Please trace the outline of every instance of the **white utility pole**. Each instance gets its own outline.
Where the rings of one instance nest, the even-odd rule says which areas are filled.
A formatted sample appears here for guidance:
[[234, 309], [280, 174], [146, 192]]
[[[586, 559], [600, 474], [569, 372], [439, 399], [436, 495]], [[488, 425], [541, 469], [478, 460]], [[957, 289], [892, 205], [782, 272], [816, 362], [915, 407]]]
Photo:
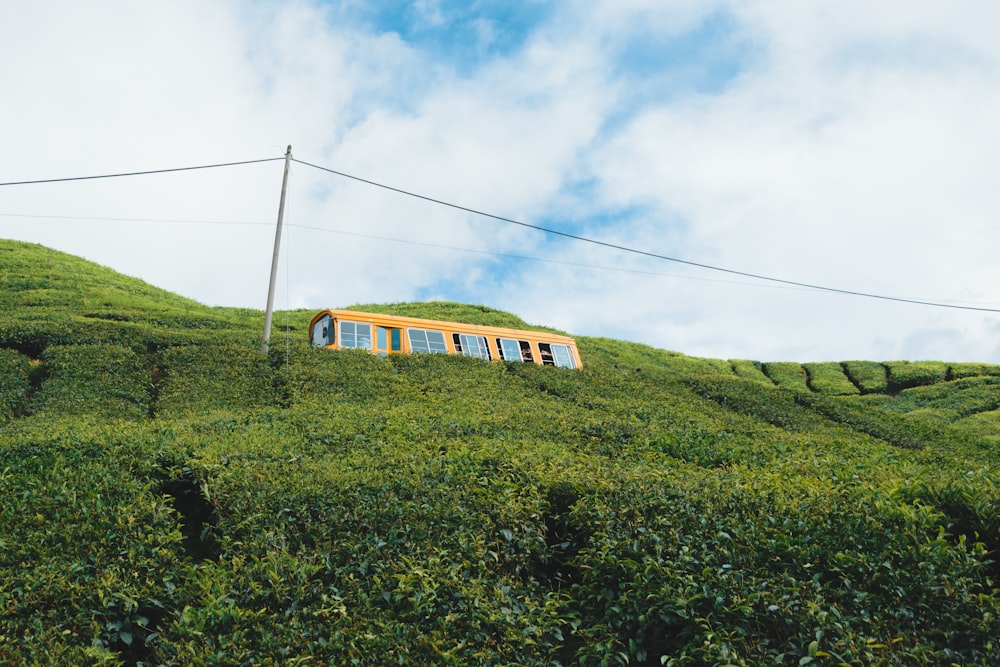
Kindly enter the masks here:
[[265, 315], [263, 338], [261, 349], [262, 354], [268, 354], [271, 325], [273, 312], [273, 305], [280, 246], [287, 185], [290, 164], [292, 147], [289, 145], [286, 152], [283, 177], [280, 198], [273, 254]]

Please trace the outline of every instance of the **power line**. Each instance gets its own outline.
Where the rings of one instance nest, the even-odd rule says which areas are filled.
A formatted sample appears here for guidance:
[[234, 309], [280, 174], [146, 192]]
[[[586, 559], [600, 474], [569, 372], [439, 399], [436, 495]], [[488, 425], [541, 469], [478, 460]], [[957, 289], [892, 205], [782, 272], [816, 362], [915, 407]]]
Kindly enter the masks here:
[[463, 248], [441, 244], [403, 239], [305, 225], [295, 224], [297, 228], [369, 239], [433, 248], [512, 259], [598, 270], [661, 277], [752, 287], [775, 289], [800, 290], [805, 289], [788, 286], [775, 285], [681, 275], [639, 269], [591, 264], [507, 253], [478, 249]]
[[217, 168], [253, 164], [280, 160], [285, 159], [282, 157], [269, 158], [232, 162], [190, 166], [141, 171], [70, 177], [20, 181], [0, 182], [0, 186], [10, 186], [40, 184], [75, 181], [90, 180], [135, 176]]
[[578, 241], [639, 255], [714, 271], [803, 288], [860, 297], [935, 307], [985, 312], [1000, 313], [1000, 309], [960, 305], [876, 294], [784, 279], [681, 259], [617, 244], [581, 236], [512, 219], [405, 190], [293, 158], [293, 161], [322, 171], [415, 198], [499, 221], [524, 227]]
[[[289, 223], [285, 226], [307, 230], [403, 244], [511, 259], [605, 271], [732, 285], [764, 288], [806, 290], [802, 287], [763, 284], [732, 280], [715, 279], [616, 266], [610, 266], [493, 251], [483, 249], [465, 248], [443, 244], [420, 241], [307, 225]], [[156, 223], [249, 226], [273, 227], [274, 222], [240, 220], [217, 220], [129, 217], [49, 215], [39, 214], [9, 213], [0, 212], [0, 217], [39, 219], [68, 220], [89, 222]]]
[[[443, 244], [418, 241], [308, 225], [290, 223], [286, 226], [307, 230], [403, 244], [512, 259], [606, 271], [734, 285], [749, 287], [769, 287], [775, 289], [790, 289], [805, 290], [808, 288], [786, 285], [771, 285], [739, 281], [707, 278], [614, 266], [610, 266], [499, 252], [482, 249], [465, 248]], [[89, 222], [112, 222], [133, 223], [137, 222], [187, 224], [248, 226], [272, 227], [274, 223], [270, 222], [241, 220], [216, 220], [132, 217], [127, 218], [103, 216], [80, 216], [10, 213], [0, 212], [0, 217], [39, 219], [70, 220]], [[972, 308], [950, 303], [950, 307], [996, 312], [1000, 311], [989, 308]]]
[[[776, 286], [731, 280], [704, 278], [622, 267], [610, 266], [499, 252], [481, 249], [465, 248], [443, 244], [425, 242], [300, 224], [287, 223], [286, 226], [307, 230], [403, 244], [511, 259], [624, 273], [754, 287], [766, 287], [776, 289], [803, 289], [784, 286]], [[70, 220], [88, 222], [113, 222], [132, 223], [136, 222], [186, 224], [257, 226], [272, 227], [274, 223], [252, 221], [151, 218], [129, 218], [98, 216], [76, 216], [6, 213], [0, 212], [0, 217], [39, 219]]]
[[[616, 266], [610, 266], [499, 252], [482, 249], [465, 248], [443, 244], [432, 243], [300, 224], [286, 223], [285, 227], [293, 227], [301, 229], [395, 243], [510, 259], [614, 272], [743, 286], [776, 289], [804, 289], [794, 287], [690, 276]], [[71, 220], [87, 222], [120, 222], [124, 223], [145, 222], [184, 224], [254, 226], [272, 227], [274, 223], [250, 221], [149, 218], [128, 218], [97, 216], [74, 216], [6, 213], [0, 212], [0, 217], [11, 217], [37, 219]]]
[[[569, 233], [524, 222], [409, 191], [297, 159], [291, 157], [291, 161], [322, 171], [439, 205], [467, 212], [479, 216], [590, 244], [657, 259], [783, 285], [860, 297], [934, 307], [994, 313], [1000, 313], [1000, 309], [964, 305], [884, 295], [784, 279], [687, 260]], [[285, 159], [283, 156], [261, 159], [109, 174], [4, 182], [0, 182], [0, 187], [102, 179], [208, 169], [262, 163]], [[224, 223], [229, 224], [259, 224], [255, 223]]]
[[[614, 266], [610, 266], [499, 252], [481, 249], [464, 248], [442, 244], [411, 240], [298, 224], [292, 224], [296, 228], [390, 242], [476, 254], [487, 255], [496, 257], [606, 271], [671, 278], [749, 287], [806, 291], [808, 288], [786, 285], [773, 285], [733, 280], [717, 279]], [[247, 224], [262, 224], [268, 225], [272, 223], [243, 223]], [[992, 309], [983, 309], [992, 312]]]

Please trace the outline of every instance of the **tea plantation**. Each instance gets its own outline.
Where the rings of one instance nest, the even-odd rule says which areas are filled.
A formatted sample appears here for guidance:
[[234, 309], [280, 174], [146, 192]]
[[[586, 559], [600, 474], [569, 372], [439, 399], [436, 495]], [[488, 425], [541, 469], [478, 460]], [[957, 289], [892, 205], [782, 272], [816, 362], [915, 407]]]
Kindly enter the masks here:
[[[585, 368], [578, 371], [432, 355], [385, 357], [309, 349], [306, 328], [312, 312], [277, 313], [270, 355], [258, 354], [262, 312], [203, 306], [92, 264], [33, 244], [0, 242], [0, 665], [1000, 665], [1000, 366], [916, 361], [805, 363], [701, 359], [611, 339], [577, 338]], [[520, 319], [481, 306], [429, 303], [360, 308], [521, 328]]]

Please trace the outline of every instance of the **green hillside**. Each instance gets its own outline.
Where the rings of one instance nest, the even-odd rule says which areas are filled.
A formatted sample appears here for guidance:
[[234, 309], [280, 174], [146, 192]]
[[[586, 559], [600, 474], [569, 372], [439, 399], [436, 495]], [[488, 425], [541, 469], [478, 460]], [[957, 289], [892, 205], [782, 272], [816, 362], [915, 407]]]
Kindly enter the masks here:
[[[703, 359], [610, 339], [578, 337], [584, 371], [433, 355], [378, 357], [361, 352], [313, 350], [307, 344], [308, 311], [278, 312], [269, 356], [258, 354], [262, 312], [206, 307], [73, 257], [30, 244], [0, 242], [0, 665], [1000, 665], [1000, 366], [932, 361], [771, 362]], [[515, 316], [476, 305], [431, 303], [358, 306], [362, 309], [502, 326], [528, 326]]]

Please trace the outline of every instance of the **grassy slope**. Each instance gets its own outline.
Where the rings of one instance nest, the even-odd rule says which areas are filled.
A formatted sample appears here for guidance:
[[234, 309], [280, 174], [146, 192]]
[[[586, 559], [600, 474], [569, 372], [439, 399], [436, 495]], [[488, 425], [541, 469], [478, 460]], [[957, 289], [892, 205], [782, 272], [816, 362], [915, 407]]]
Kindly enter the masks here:
[[[304, 344], [310, 312], [281, 313], [271, 356], [256, 354], [261, 313], [202, 306], [84, 261], [36, 246], [0, 240], [0, 496], [0, 664], [296, 664], [387, 664], [995, 664], [1000, 661], [997, 579], [1000, 367], [974, 364], [858, 362], [807, 364], [706, 360], [608, 339], [579, 338], [584, 372], [435, 356], [379, 358], [362, 353], [314, 351]], [[481, 307], [437, 303], [363, 307], [472, 323], [523, 326], [515, 316]]]

